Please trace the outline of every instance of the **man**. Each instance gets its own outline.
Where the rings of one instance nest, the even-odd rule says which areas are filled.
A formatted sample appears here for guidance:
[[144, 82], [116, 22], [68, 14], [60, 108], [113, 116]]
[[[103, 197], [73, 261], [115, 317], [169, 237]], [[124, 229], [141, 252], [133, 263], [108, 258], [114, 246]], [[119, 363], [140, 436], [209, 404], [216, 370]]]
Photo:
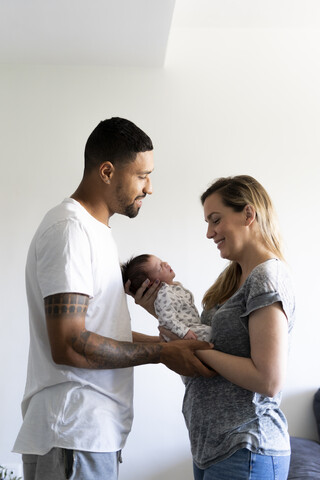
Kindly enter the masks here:
[[152, 194], [150, 175], [153, 169], [153, 146], [149, 137], [130, 121], [118, 117], [101, 122], [89, 136], [85, 149], [85, 166], [83, 178], [75, 193], [47, 213], [36, 232], [29, 249], [26, 270], [26, 283], [30, 322], [30, 348], [27, 381], [22, 407], [24, 420], [13, 450], [23, 454], [25, 480], [95, 479], [117, 479], [119, 457], [132, 423], [132, 366], [150, 363], [161, 363], [181, 374], [210, 376], [210, 372], [194, 355], [195, 349], [208, 348], [207, 342], [182, 342], [160, 343], [159, 338], [131, 332], [130, 319], [123, 287], [117, 251], [109, 225], [109, 218], [116, 213], [133, 218], [137, 215], [147, 194]]

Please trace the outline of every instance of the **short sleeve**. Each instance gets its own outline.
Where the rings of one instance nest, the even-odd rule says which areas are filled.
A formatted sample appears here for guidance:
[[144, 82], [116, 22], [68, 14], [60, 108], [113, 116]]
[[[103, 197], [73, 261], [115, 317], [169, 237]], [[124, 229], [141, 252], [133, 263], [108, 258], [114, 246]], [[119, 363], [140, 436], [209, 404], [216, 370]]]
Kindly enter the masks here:
[[287, 271], [280, 260], [272, 259], [256, 267], [248, 278], [244, 286], [245, 290], [246, 306], [245, 310], [240, 317], [246, 317], [256, 310], [273, 304], [280, 301], [290, 324], [294, 314], [294, 296], [290, 278]]
[[37, 273], [39, 284], [43, 298], [57, 293], [70, 292], [75, 292], [87, 295], [92, 297], [93, 293], [93, 284], [91, 254], [91, 250], [88, 237], [82, 226], [78, 221], [71, 219], [57, 223], [52, 226], [41, 235], [37, 242], [36, 249], [36, 253]]

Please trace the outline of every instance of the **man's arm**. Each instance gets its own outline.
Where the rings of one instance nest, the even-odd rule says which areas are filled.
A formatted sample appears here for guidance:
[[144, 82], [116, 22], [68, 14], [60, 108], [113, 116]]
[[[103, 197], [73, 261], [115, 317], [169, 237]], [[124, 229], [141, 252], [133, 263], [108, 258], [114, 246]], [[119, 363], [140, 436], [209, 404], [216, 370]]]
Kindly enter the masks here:
[[158, 343], [162, 341], [159, 335], [157, 336], [152, 336], [140, 333], [141, 332], [134, 332], [133, 330], [132, 335], [134, 344], [135, 343]]
[[44, 298], [47, 327], [53, 361], [58, 364], [62, 364], [80, 368], [99, 369], [106, 369], [123, 368], [152, 363], [162, 363], [179, 374], [190, 376], [211, 376], [212, 374], [193, 353], [197, 350], [212, 348], [210, 344], [206, 342], [191, 341], [163, 343], [156, 342], [152, 343], [135, 343], [119, 341], [99, 335], [86, 329], [85, 324], [85, 319], [89, 303], [88, 296], [76, 293], [61, 293]]

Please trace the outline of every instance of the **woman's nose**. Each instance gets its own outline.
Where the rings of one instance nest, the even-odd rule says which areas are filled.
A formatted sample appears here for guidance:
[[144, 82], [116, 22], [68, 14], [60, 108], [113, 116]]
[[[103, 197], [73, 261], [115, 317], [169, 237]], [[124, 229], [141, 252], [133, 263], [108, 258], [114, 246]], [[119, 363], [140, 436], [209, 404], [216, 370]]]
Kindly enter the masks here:
[[209, 224], [207, 229], [207, 233], [206, 235], [208, 239], [214, 238], [215, 234], [216, 234], [215, 230], [213, 226]]

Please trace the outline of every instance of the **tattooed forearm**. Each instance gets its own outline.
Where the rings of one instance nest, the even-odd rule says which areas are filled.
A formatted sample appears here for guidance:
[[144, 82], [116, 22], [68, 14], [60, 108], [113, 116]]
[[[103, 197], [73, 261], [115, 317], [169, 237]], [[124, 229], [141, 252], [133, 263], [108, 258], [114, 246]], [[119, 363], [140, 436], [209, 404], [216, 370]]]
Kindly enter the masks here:
[[161, 344], [136, 344], [129, 342], [116, 341], [110, 338], [102, 337], [92, 332], [86, 331], [82, 332], [77, 336], [72, 339], [73, 349], [85, 358], [88, 364], [88, 368], [105, 369], [123, 368], [140, 365], [147, 363], [159, 363], [160, 359], [160, 354], [163, 347]]
[[85, 318], [89, 303], [89, 297], [76, 293], [62, 293], [46, 297], [44, 301], [48, 328], [53, 358], [56, 363], [72, 365], [82, 368], [103, 369], [123, 368], [148, 363], [158, 363], [160, 359], [160, 352], [163, 347], [159, 344], [140, 344], [118, 341], [97, 334], [86, 329], [85, 324]]
[[88, 308], [89, 300], [87, 296], [75, 293], [61, 293], [44, 298], [45, 307], [45, 311], [46, 315], [50, 315], [81, 314], [86, 314]]
[[[48, 335], [51, 349], [52, 359], [57, 365], [67, 365], [79, 368], [94, 369], [112, 369], [132, 367], [144, 364], [161, 363], [178, 373], [186, 376], [203, 375], [208, 376], [209, 371], [194, 354], [194, 351], [203, 348], [211, 348], [209, 343], [188, 340], [164, 343], [159, 343], [159, 339], [155, 338], [156, 342], [136, 343], [115, 340], [98, 334], [86, 329], [86, 315], [89, 304], [89, 297], [78, 293], [62, 293], [46, 297], [44, 301]], [[147, 340], [142, 335], [134, 334], [134, 340]], [[122, 321], [119, 318], [113, 321]]]

